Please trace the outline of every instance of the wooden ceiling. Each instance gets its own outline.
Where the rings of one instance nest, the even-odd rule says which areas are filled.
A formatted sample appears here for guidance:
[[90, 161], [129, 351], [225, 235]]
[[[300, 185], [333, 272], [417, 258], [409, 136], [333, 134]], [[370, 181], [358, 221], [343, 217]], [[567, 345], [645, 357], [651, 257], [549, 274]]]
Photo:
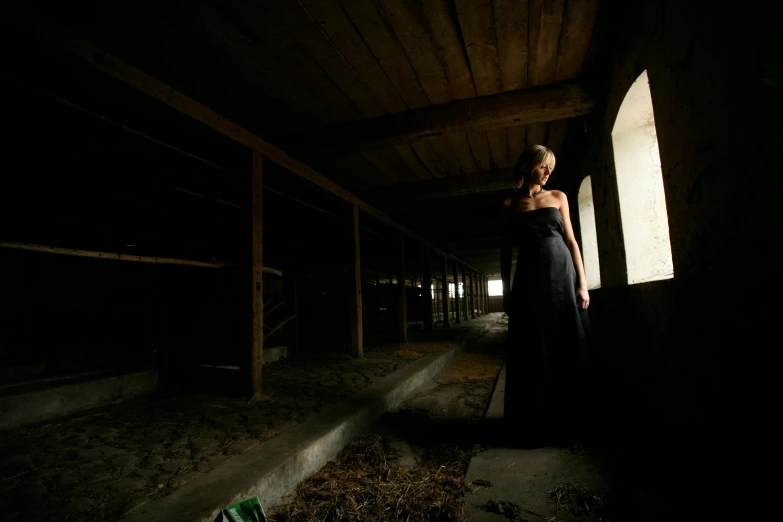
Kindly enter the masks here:
[[[595, 51], [594, 33], [600, 0], [214, 0], [139, 2], [63, 3], [47, 13], [83, 37], [305, 161], [346, 188], [365, 196], [392, 215], [405, 216], [406, 195], [425, 194], [446, 197], [507, 187], [508, 171], [526, 144], [545, 143], [557, 152], [563, 149], [570, 118], [590, 113], [596, 102], [582, 84], [587, 56]], [[438, 215], [417, 215], [418, 230], [438, 244]], [[464, 237], [466, 243], [494, 233], [481, 234], [480, 223], [473, 237]], [[497, 274], [496, 263], [489, 263], [486, 271]]]

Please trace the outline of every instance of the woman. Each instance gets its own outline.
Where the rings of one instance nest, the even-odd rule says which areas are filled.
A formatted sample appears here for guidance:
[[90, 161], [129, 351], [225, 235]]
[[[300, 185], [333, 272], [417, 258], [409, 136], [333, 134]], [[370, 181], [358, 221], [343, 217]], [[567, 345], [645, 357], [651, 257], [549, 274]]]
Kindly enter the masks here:
[[[508, 233], [501, 257], [501, 270], [505, 310], [509, 317], [509, 336], [505, 396], [505, 418], [509, 436], [526, 447], [573, 437], [576, 419], [568, 410], [581, 392], [578, 387], [579, 361], [584, 349], [586, 311], [590, 302], [581, 255], [573, 233], [566, 195], [560, 191], [543, 189], [555, 169], [555, 156], [551, 150], [541, 145], [533, 145], [523, 151], [514, 169], [516, 195], [505, 199], [503, 207], [508, 216]], [[511, 258], [514, 245], [519, 249], [513, 282], [511, 286]]]

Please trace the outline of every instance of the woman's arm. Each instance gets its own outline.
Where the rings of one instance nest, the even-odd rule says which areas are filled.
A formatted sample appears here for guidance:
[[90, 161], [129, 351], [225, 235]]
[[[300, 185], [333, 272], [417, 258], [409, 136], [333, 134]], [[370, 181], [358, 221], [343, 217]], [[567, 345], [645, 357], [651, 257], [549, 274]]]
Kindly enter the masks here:
[[577, 274], [578, 283], [577, 290], [577, 298], [578, 304], [581, 309], [587, 309], [590, 300], [587, 288], [587, 283], [582, 259], [579, 247], [574, 235], [570, 218], [570, 214], [567, 197], [563, 192], [557, 191], [556, 197], [560, 203], [560, 211], [563, 218], [565, 229], [565, 242], [570, 251]]

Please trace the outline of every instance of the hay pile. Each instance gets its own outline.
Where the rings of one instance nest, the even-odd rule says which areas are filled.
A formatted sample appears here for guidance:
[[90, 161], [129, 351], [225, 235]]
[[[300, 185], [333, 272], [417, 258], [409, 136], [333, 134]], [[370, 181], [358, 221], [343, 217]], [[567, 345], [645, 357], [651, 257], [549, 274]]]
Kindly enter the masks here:
[[570, 483], [566, 483], [549, 492], [550, 496], [550, 502], [556, 504], [556, 513], [559, 515], [561, 508], [577, 516], [594, 515], [600, 515], [604, 507], [603, 498], [597, 494], [593, 493], [582, 487]]
[[463, 495], [470, 490], [462, 480], [471, 455], [456, 446], [439, 446], [428, 452], [419, 466], [412, 468], [399, 467], [395, 462], [398, 456], [380, 437], [372, 436], [358, 439], [345, 448], [338, 458], [298, 486], [295, 499], [284, 507], [270, 519], [276, 522], [327, 521], [384, 521], [395, 520], [418, 521], [446, 521], [459, 520], [463, 512]]

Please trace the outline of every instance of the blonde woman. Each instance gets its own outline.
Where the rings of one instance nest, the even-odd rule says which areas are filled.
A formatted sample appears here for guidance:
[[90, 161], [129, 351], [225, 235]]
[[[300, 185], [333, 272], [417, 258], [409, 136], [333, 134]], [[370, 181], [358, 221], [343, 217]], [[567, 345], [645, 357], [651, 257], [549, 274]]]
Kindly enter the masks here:
[[[509, 334], [505, 399], [505, 420], [510, 434], [525, 446], [551, 442], [559, 435], [568, 435], [570, 428], [558, 425], [558, 418], [564, 413], [561, 407], [574, 401], [567, 402], [579, 375], [579, 360], [584, 343], [586, 314], [590, 301], [581, 255], [572, 228], [567, 197], [562, 191], [544, 189], [555, 168], [555, 154], [543, 145], [533, 145], [523, 151], [514, 169], [515, 194], [505, 199], [503, 206], [508, 218], [507, 240], [501, 254], [501, 270], [505, 311], [509, 317]], [[519, 249], [513, 283], [511, 279], [512, 249], [515, 245]]]

